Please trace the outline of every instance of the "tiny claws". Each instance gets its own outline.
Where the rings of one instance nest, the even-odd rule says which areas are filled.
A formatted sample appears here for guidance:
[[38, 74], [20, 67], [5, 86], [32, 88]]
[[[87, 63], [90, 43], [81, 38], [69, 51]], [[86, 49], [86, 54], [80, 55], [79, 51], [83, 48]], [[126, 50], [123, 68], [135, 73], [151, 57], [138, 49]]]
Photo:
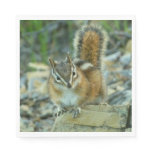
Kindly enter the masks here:
[[57, 117], [65, 113], [66, 112], [68, 111], [64, 108], [60, 109], [59, 107], [58, 112], [55, 113], [54, 116]]
[[[79, 107], [75, 108], [74, 108], [69, 111], [71, 114], [72, 112], [72, 117], [75, 118], [77, 118], [79, 115], [81, 111], [81, 108]], [[68, 109], [62, 108], [58, 108], [58, 112], [57, 112], [53, 115], [56, 117], [58, 117], [68, 111], [66, 110]]]
[[79, 108], [72, 109], [71, 113], [72, 112], [73, 113], [72, 116], [73, 118], [77, 118], [79, 115], [81, 111], [81, 108], [77, 107]]
[[57, 113], [54, 113], [53, 116], [56, 117], [57, 117]]
[[58, 111], [57, 116], [60, 116], [62, 113], [62, 111]]

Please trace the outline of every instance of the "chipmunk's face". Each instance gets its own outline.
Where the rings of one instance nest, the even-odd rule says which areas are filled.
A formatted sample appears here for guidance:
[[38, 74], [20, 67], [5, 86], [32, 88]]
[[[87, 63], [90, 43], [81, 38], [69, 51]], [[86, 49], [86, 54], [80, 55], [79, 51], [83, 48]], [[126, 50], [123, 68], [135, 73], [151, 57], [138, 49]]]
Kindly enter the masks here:
[[52, 69], [51, 74], [52, 72], [52, 77], [54, 78], [54, 82], [59, 85], [62, 86], [66, 87], [67, 88], [73, 88], [77, 85], [74, 83], [77, 78], [78, 78], [78, 74], [76, 66], [74, 65], [70, 57], [68, 55], [66, 59], [66, 60], [59, 63], [55, 61], [54, 61], [51, 59], [49, 59], [50, 63], [51, 63]]

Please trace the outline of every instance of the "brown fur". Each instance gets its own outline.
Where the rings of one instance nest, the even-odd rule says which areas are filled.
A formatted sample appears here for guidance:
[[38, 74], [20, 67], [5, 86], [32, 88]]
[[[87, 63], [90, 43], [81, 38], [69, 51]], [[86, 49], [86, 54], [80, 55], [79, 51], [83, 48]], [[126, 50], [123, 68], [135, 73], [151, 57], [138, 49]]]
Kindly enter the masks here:
[[96, 25], [86, 25], [88, 26], [83, 26], [76, 34], [74, 41], [74, 47], [76, 51], [76, 57], [81, 59], [83, 61], [78, 62], [77, 64], [78, 66], [84, 63], [82, 62], [84, 61], [88, 61], [88, 62], [93, 64], [94, 67], [92, 68], [88, 68], [87, 70], [83, 70], [84, 75], [87, 79], [89, 83], [89, 90], [90, 88], [88, 95], [88, 101], [91, 102], [97, 97], [101, 95], [103, 99], [105, 99], [107, 95], [107, 90], [105, 81], [103, 76], [102, 65], [103, 67], [102, 58], [104, 54], [104, 50], [105, 50], [108, 38], [106, 32], [100, 27]]
[[[79, 80], [75, 88], [69, 88], [72, 92], [73, 93], [79, 96], [78, 103], [79, 104], [74, 106], [81, 106], [86, 103], [93, 103], [97, 98], [102, 96], [102, 99], [105, 99], [107, 94], [106, 90], [106, 86], [101, 68], [102, 64], [102, 57], [106, 44], [106, 36], [104, 32], [98, 27], [90, 25], [91, 26], [86, 26], [82, 27], [82, 29], [78, 31], [74, 40], [74, 44], [76, 52], [77, 52], [77, 57], [81, 60], [76, 62], [72, 62], [69, 56], [67, 57], [68, 61], [57, 63], [59, 64], [54, 65], [54, 63], [51, 59], [50, 62], [52, 66], [64, 80], [68, 83], [72, 73], [71, 68], [73, 64], [76, 66], [77, 72], [78, 77], [72, 78], [71, 86], [72, 85], [73, 86], [77, 80]], [[64, 98], [63, 93], [61, 89], [57, 86], [57, 82], [55, 82], [55, 80], [51, 74], [49, 82], [49, 91], [52, 101], [58, 105], [62, 104], [63, 96]], [[83, 64], [85, 66], [86, 63], [86, 68], [82, 68]], [[92, 66], [89, 66], [91, 62]], [[60, 83], [60, 85], [65, 85], [61, 83]]]
[[81, 51], [81, 55], [80, 58], [84, 60], [86, 60], [93, 64], [95, 66], [97, 66], [98, 63], [97, 60], [99, 53], [98, 53], [100, 48], [98, 47], [100, 46], [99, 43], [100, 43], [99, 39], [99, 35], [97, 34], [95, 34], [97, 33], [93, 31], [89, 31], [85, 33], [82, 40], [82, 47], [80, 51]]
[[61, 90], [57, 89], [53, 84], [54, 82], [52, 81], [54, 81], [52, 76], [50, 76], [49, 83], [49, 93], [53, 102], [58, 105], [58, 103], [59, 105], [61, 101], [60, 100], [60, 96], [61, 98], [62, 94]]
[[[100, 70], [91, 68], [92, 69], [88, 69], [85, 71], [83, 71], [83, 75], [87, 80], [87, 82], [86, 82], [83, 80], [82, 80], [83, 82], [81, 83], [83, 88], [86, 90], [87, 90], [86, 98], [87, 98], [86, 102], [89, 103], [95, 102], [94, 101], [96, 98], [101, 96], [102, 94], [102, 99], [105, 99], [107, 94], [105, 93], [107, 93], [106, 90], [106, 86], [104, 80], [104, 79]], [[86, 83], [87, 83], [88, 84], [83, 84]]]
[[76, 57], [89, 62], [93, 64], [96, 67], [102, 68], [102, 59], [107, 42], [108, 38], [106, 32], [100, 27], [96, 25], [86, 25], [88, 26], [83, 26], [76, 34], [74, 41], [74, 47], [76, 51]]
[[81, 98], [79, 102], [79, 106], [80, 105], [86, 101], [87, 101], [89, 90], [89, 83], [88, 79], [87, 79], [82, 71], [77, 67], [79, 77], [81, 77], [81, 81], [80, 82], [75, 89], [75, 93], [79, 95]]

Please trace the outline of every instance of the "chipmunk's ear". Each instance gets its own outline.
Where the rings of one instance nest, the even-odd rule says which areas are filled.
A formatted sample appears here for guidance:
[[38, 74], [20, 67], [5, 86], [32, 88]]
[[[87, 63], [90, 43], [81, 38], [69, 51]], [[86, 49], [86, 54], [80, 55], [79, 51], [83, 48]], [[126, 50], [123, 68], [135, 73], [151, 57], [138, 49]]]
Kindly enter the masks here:
[[53, 69], [54, 69], [56, 64], [54, 60], [50, 58], [49, 57], [49, 61]]
[[66, 62], [72, 64], [72, 61], [70, 56], [69, 55], [68, 53], [66, 57]]

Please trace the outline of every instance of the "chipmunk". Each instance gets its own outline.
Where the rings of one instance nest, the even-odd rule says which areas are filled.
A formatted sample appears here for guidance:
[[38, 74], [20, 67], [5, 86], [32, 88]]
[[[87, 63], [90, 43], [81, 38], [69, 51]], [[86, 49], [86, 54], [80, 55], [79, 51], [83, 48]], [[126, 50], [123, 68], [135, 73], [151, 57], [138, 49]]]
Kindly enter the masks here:
[[103, 76], [102, 65], [102, 59], [105, 48], [106, 48], [107, 40], [106, 32], [102, 28], [95, 25], [87, 25], [78, 30], [74, 39], [74, 43], [75, 57], [73, 61], [68, 54], [65, 61], [57, 62], [50, 58], [49, 59], [51, 66], [51, 72], [49, 80], [49, 92], [51, 99], [58, 107], [58, 115], [65, 111], [70, 110], [73, 114], [73, 118], [77, 117], [80, 113], [82, 105], [95, 103], [98, 101], [105, 101], [107, 94], [106, 84]]

